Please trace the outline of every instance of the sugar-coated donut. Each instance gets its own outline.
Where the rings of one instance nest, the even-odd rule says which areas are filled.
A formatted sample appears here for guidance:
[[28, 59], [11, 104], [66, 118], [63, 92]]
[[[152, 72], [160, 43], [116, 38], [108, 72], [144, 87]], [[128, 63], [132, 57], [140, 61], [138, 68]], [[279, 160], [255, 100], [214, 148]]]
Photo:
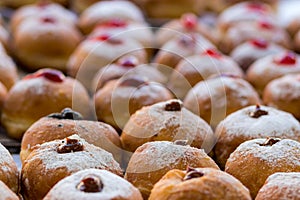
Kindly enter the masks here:
[[27, 19], [22, 22], [13, 36], [13, 50], [16, 55], [17, 59], [26, 67], [31, 70], [35, 70], [46, 67], [55, 68], [66, 72], [66, 65], [69, 58], [72, 53], [80, 42], [81, 40], [81, 35], [78, 30], [74, 27], [65, 25], [65, 23], [51, 16], [38, 16], [36, 17], [31, 17]]
[[282, 173], [278, 172], [269, 176], [262, 188], [259, 191], [255, 199], [256, 200], [267, 200], [265, 199], [271, 200], [286, 199], [284, 200], [300, 199], [300, 173], [298, 172], [288, 172]]
[[263, 93], [263, 100], [265, 104], [290, 113], [294, 115], [296, 118], [300, 120], [300, 73], [296, 74], [290, 74], [283, 76], [268, 83]]
[[[0, 143], [0, 153], [1, 157], [0, 162], [0, 181], [1, 181], [10, 188], [13, 192], [18, 193], [20, 188], [19, 187], [19, 174], [16, 163], [15, 162], [13, 158], [10, 154], [8, 150]], [[1, 198], [1, 194], [0, 196]]]
[[235, 199], [244, 200], [252, 200], [248, 189], [238, 180], [232, 176], [222, 171], [211, 168], [193, 168], [189, 167], [186, 171], [182, 171], [177, 169], [170, 170], [169, 172], [164, 175], [162, 179], [153, 186], [149, 200], [170, 200], [168, 199], [177, 200], [187, 199], [200, 200], [231, 200]]
[[81, 113], [85, 117], [89, 117], [90, 113], [90, 100], [86, 90], [81, 83], [70, 77], [66, 77], [59, 71], [51, 69], [42, 69], [34, 73], [26, 76], [15, 84], [8, 93], [4, 106], [1, 118], [2, 125], [6, 128], [9, 136], [17, 139], [21, 139], [23, 134], [34, 122], [43, 117], [54, 112], [60, 112], [63, 108], [69, 107]]
[[118, 38], [111, 35], [105, 34], [93, 35], [82, 42], [75, 50], [72, 54], [68, 62], [67, 67], [68, 74], [82, 82], [90, 91], [92, 82], [92, 81], [96, 74], [99, 70], [107, 65], [112, 63], [116, 61], [121, 57], [129, 55], [135, 56], [141, 63], [145, 63], [147, 59], [147, 54], [142, 45], [136, 41], [132, 39], [128, 38]]
[[236, 47], [231, 51], [230, 55], [240, 66], [244, 71], [247, 71], [251, 64], [252, 64], [257, 60], [264, 57], [269, 56], [267, 55], [277, 54], [286, 50], [282, 47], [274, 43], [266, 41], [265, 39], [252, 39], [254, 40], [247, 41], [241, 44]]
[[215, 131], [216, 140], [216, 144], [214, 147], [214, 159], [222, 169], [225, 165], [227, 160], [232, 152], [242, 143], [248, 140], [266, 137], [287, 138], [295, 140], [300, 142], [300, 127], [299, 122], [290, 114], [270, 107], [258, 105], [256, 106], [250, 106], [239, 110], [227, 116], [224, 120], [219, 123]]
[[156, 103], [168, 100], [173, 98], [172, 94], [166, 87], [159, 83], [153, 82], [149, 80], [143, 76], [130, 76], [128, 77], [123, 77], [119, 80], [114, 80], [110, 81], [101, 89], [97, 91], [94, 97], [96, 114], [99, 121], [103, 121], [111, 125], [117, 129], [122, 130], [132, 114], [133, 114], [144, 106], [148, 106]]
[[157, 103], [151, 106], [146, 106], [139, 110], [131, 116], [124, 128], [121, 137], [122, 146], [125, 150], [133, 152], [144, 143], [152, 141], [164, 141], [187, 140], [188, 144], [194, 147], [205, 149], [208, 154], [212, 148], [214, 140], [214, 135], [209, 125], [199, 117], [183, 107], [181, 100], [172, 99], [164, 102]]
[[91, 6], [82, 12], [79, 19], [78, 25], [80, 28], [84, 33], [90, 33], [97, 24], [105, 23], [106, 22], [113, 19], [120, 19], [128, 21], [143, 22], [145, 21], [143, 14], [139, 8], [131, 2], [130, 1], [116, 0], [114, 1], [102, 1], [95, 3]]
[[62, 140], [56, 140], [35, 146], [31, 154], [27, 158], [22, 167], [22, 174], [21, 179], [22, 189], [22, 193], [25, 199], [42, 199], [55, 184], [63, 178], [81, 170], [90, 168], [103, 169], [110, 171], [122, 177], [122, 171], [118, 163], [113, 158], [111, 154], [104, 150], [88, 143], [76, 135], [73, 135]]
[[260, 99], [257, 93], [254, 89], [248, 82], [241, 78], [233, 75], [227, 74], [222, 74], [211, 78], [204, 81], [201, 81], [192, 88], [187, 94], [185, 98], [183, 103], [185, 107], [201, 117], [213, 127], [216, 127], [221, 120], [222, 120], [228, 115], [244, 107], [260, 103]]
[[130, 182], [139, 189], [145, 200], [149, 197], [151, 190], [156, 182], [158, 182], [163, 175], [172, 169], [178, 169], [183, 170], [187, 168], [188, 166], [193, 167], [208, 167], [216, 169], [219, 169], [213, 160], [205, 153], [203, 149], [199, 149], [191, 147], [187, 145], [186, 141], [180, 140], [175, 142], [159, 141], [146, 143], [138, 148], [134, 153], [130, 159], [128, 165], [125, 176], [125, 179]]
[[82, 200], [93, 199], [97, 199], [130, 200], [141, 200], [143, 199], [139, 191], [131, 184], [125, 180], [114, 174], [110, 172], [105, 170], [93, 169], [86, 169], [73, 174], [63, 179], [56, 184], [49, 192], [45, 197], [44, 200], [58, 200], [73, 199]]
[[255, 198], [259, 190], [263, 185], [268, 177], [273, 174], [277, 172], [300, 172], [300, 143], [296, 141], [288, 139], [271, 138], [263, 139], [261, 138], [247, 141], [241, 144], [230, 156], [226, 163], [225, 171], [240, 180], [250, 191], [252, 198]]
[[61, 113], [53, 113], [36, 121], [25, 133], [22, 139], [20, 156], [23, 163], [25, 160], [32, 151], [32, 149], [35, 145], [40, 144], [51, 141], [57, 139], [62, 139], [72, 135], [76, 134], [80, 137], [85, 140], [89, 143], [101, 148], [111, 153], [114, 157], [116, 161], [121, 162], [121, 145], [119, 137], [116, 131], [112, 127], [107, 124], [100, 122], [83, 120], [83, 117], [78, 113], [66, 107]]
[[213, 75], [226, 73], [230, 73], [242, 77], [245, 75], [237, 63], [231, 58], [227, 56], [223, 55], [218, 51], [214, 49], [208, 49], [202, 53], [190, 56], [183, 59], [179, 62], [175, 69], [172, 73], [168, 83], [168, 86], [172, 92], [176, 95], [176, 97], [183, 100], [185, 96], [191, 88], [201, 81], [204, 80]]
[[293, 52], [289, 51], [285, 51], [277, 54], [270, 55], [257, 60], [257, 61], [252, 64], [247, 71], [246, 76], [247, 74], [247, 79], [254, 87], [260, 94], [262, 94], [265, 87], [269, 82], [277, 78], [279, 78], [285, 75], [290, 74], [300, 73], [300, 56], [297, 54]]

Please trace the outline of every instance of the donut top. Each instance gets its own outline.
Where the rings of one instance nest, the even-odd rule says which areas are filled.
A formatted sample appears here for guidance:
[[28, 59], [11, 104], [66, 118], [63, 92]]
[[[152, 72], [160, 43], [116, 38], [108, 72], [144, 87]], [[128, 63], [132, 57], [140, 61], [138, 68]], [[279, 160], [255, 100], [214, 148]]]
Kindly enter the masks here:
[[188, 30], [193, 30], [197, 27], [198, 23], [198, 19], [197, 16], [191, 13], [187, 13], [187, 14], [182, 15], [180, 19], [180, 21], [183, 27]]
[[56, 184], [50, 191], [45, 198], [47, 200], [54, 198], [60, 200], [65, 199], [65, 195], [73, 197], [80, 200], [89, 198], [90, 199], [98, 198], [103, 199], [122, 199], [126, 200], [128, 199], [141, 200], [142, 198], [139, 191], [131, 184], [124, 179], [119, 177], [111, 172], [105, 170], [93, 169], [85, 169], [63, 179]]
[[268, 135], [277, 137], [298, 138], [300, 139], [299, 135], [300, 133], [300, 126], [298, 121], [289, 113], [270, 107], [259, 105], [261, 106], [249, 106], [241, 109], [229, 115], [218, 125], [217, 129], [224, 128], [229, 139], [234, 136], [242, 134], [251, 136], [251, 137], [263, 135]]
[[115, 45], [122, 45], [123, 43], [121, 39], [119, 38], [114, 37], [109, 34], [101, 34], [99, 35], [95, 35], [89, 38], [89, 40], [91, 40], [97, 42], [107, 42], [108, 44]]
[[59, 119], [59, 120], [63, 119], [78, 120], [83, 120], [83, 116], [79, 113], [69, 108], [66, 108], [62, 110], [61, 113], [53, 113], [47, 116], [47, 117], [52, 118]]
[[230, 156], [227, 162], [233, 162], [242, 158], [246, 158], [250, 156], [261, 160], [267, 164], [271, 167], [277, 167], [290, 166], [295, 168], [300, 166], [300, 143], [294, 140], [287, 139], [271, 138], [265, 139], [256, 139], [247, 141], [241, 144]]
[[126, 20], [118, 18], [114, 19], [111, 19], [107, 21], [96, 26], [96, 29], [101, 28], [101, 29], [104, 28], [124, 28], [128, 26], [128, 22]]
[[203, 149], [194, 148], [188, 145], [184, 145], [181, 141], [179, 142], [158, 141], [154, 142], [150, 142], [146, 143], [138, 148], [134, 153], [135, 163], [139, 163], [139, 168], [134, 167], [129, 163], [128, 168], [126, 173], [136, 173], [134, 172], [143, 173], [147, 173], [155, 171], [169, 166], [173, 166], [180, 162], [186, 162], [194, 160], [196, 157], [209, 160], [209, 158]]
[[121, 65], [120, 66], [128, 68], [135, 67], [139, 64], [139, 60], [134, 56], [128, 56], [124, 57], [119, 60], [118, 60], [117, 64]]
[[255, 47], [260, 49], [264, 49], [268, 48], [269, 44], [266, 40], [262, 39], [254, 39], [248, 42], [251, 44]]
[[46, 79], [46, 80], [58, 83], [60, 83], [64, 81], [65, 77], [63, 73], [57, 70], [51, 69], [42, 69], [32, 74], [30, 74], [24, 77], [23, 80], [27, 80], [32, 79], [39, 78], [41, 77]]
[[299, 191], [300, 187], [300, 173], [298, 172], [289, 172], [285, 173], [281, 172], [277, 172], [277, 173], [270, 175], [266, 181], [264, 186], [259, 190], [258, 196], [263, 195], [272, 195], [276, 194], [276, 195], [280, 196], [281, 199], [299, 199], [300, 197]]
[[222, 54], [216, 50], [214, 49], [209, 49], [205, 50], [202, 54], [202, 55], [206, 55], [213, 58], [220, 59], [222, 58]]
[[291, 67], [296, 66], [294, 65], [298, 62], [297, 55], [293, 52], [289, 51], [284, 54], [274, 58], [273, 62], [274, 62], [279, 65], [282, 66], [288, 67], [287, 66]]
[[83, 169], [90, 168], [97, 168], [106, 169], [115, 173], [122, 176], [122, 171], [119, 165], [113, 158], [112, 154], [100, 148], [95, 146], [88, 143], [77, 135], [73, 135], [62, 140], [56, 140], [39, 145], [36, 145], [31, 153], [25, 162], [25, 165], [36, 160], [40, 160], [42, 164], [46, 170], [53, 170], [59, 168], [66, 168], [70, 172], [75, 172]]

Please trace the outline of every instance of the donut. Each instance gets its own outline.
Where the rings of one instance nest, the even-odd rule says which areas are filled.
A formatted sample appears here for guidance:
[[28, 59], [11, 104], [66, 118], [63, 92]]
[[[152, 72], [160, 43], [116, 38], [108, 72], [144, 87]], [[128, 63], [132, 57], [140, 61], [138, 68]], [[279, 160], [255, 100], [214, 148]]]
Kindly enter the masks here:
[[[217, 25], [219, 29], [221, 32], [225, 32], [231, 27], [238, 23], [243, 22], [247, 22], [263, 20], [268, 21], [274, 23], [276, 22], [275, 17], [275, 13], [269, 5], [261, 1], [248, 1], [244, 2], [241, 2], [230, 6], [220, 13], [219, 17], [218, 18]], [[215, 1], [219, 1], [217, 0], [214, 0], [211, 2]]]
[[214, 138], [213, 133], [209, 125], [202, 119], [185, 108], [180, 100], [174, 99], [154, 104], [150, 106], [146, 106], [134, 113], [126, 124], [121, 135], [121, 142], [124, 149], [131, 152], [135, 151], [138, 147], [147, 142], [154, 141], [164, 141], [187, 140], [190, 145], [197, 148], [203, 148], [208, 154], [213, 146]]
[[43, 200], [54, 200], [52, 199], [60, 200], [64, 200], [65, 198], [82, 200], [91, 199], [102, 199], [125, 200], [143, 200], [139, 190], [127, 181], [114, 174], [110, 172], [105, 170], [93, 169], [86, 169], [75, 173], [63, 179], [56, 184], [48, 193]]
[[251, 105], [260, 103], [260, 99], [257, 93], [254, 89], [248, 82], [241, 78], [233, 75], [227, 74], [222, 74], [198, 83], [188, 92], [184, 99], [183, 104], [185, 107], [202, 118], [213, 127], [215, 128], [221, 120], [222, 120], [228, 115], [240, 109]]
[[181, 60], [175, 68], [170, 77], [168, 84], [168, 86], [173, 93], [175, 93], [176, 97], [180, 99], [184, 99], [185, 95], [187, 94], [189, 90], [199, 82], [206, 79], [211, 76], [216, 74], [229, 73], [242, 77], [245, 75], [237, 63], [231, 58], [227, 56], [223, 55], [215, 49], [208, 49], [202, 53], [190, 56], [185, 58]]
[[102, 1], [94, 3], [94, 4], [82, 12], [79, 18], [78, 25], [82, 31], [82, 32], [86, 33], [90, 33], [97, 24], [105, 23], [110, 20], [115, 19], [120, 19], [128, 21], [141, 22], [141, 23], [145, 21], [143, 14], [139, 8], [131, 2], [130, 1], [116, 0], [114, 1]]
[[159, 71], [156, 68], [153, 64], [143, 64], [138, 61], [138, 59], [134, 56], [125, 56], [121, 58], [115, 63], [110, 64], [99, 70], [95, 76], [93, 80], [93, 89], [98, 90], [104, 86], [108, 81], [118, 79], [124, 77], [139, 76], [143, 76], [147, 78], [148, 80], [164, 84], [167, 82], [166, 77]]
[[208, 167], [216, 169], [219, 169], [213, 160], [205, 153], [203, 149], [199, 149], [188, 146], [185, 141], [180, 140], [174, 143], [165, 141], [158, 141], [145, 143], [136, 150], [130, 159], [128, 165], [125, 175], [125, 179], [132, 183], [136, 187], [139, 189], [145, 200], [149, 197], [151, 191], [155, 183], [159, 181], [169, 170], [174, 169], [185, 170], [188, 166], [193, 167]]
[[27, 19], [22, 22], [13, 36], [13, 49], [16, 56], [19, 61], [30, 70], [36, 70], [42, 68], [49, 67], [58, 69], [66, 72], [66, 65], [69, 58], [72, 53], [80, 42], [81, 40], [81, 35], [75, 27], [67, 26], [62, 21], [50, 16], [37, 16], [35, 17], [31, 17]]
[[[4, 187], [3, 185], [5, 184], [11, 190], [15, 193], [18, 193], [20, 188], [19, 187], [19, 174], [16, 163], [15, 162], [7, 149], [0, 143], [0, 153], [1, 157], [0, 162], [0, 180], [1, 182], [0, 187]], [[1, 191], [1, 195], [0, 198], [2, 198], [2, 190], [0, 190]]]
[[220, 200], [218, 199], [227, 200], [237, 199], [244, 200], [251, 200], [251, 197], [249, 191], [242, 183], [232, 176], [222, 171], [211, 168], [195, 168], [189, 167], [186, 171], [175, 169], [171, 170], [164, 175], [154, 186], [151, 192], [149, 200], [165, 200], [170, 199], [175, 200], [186, 199], [201, 200], [205, 199], [214, 200]]
[[131, 0], [135, 3], [142, 9], [148, 18], [153, 19], [164, 19], [166, 20], [179, 17], [183, 14], [188, 12], [192, 12], [196, 14], [198, 14], [204, 11], [206, 3], [205, 2], [207, 1], [199, 0], [175, 0], [177, 1], [169, 0], [142, 0], [144, 1], [136, 0]]
[[243, 43], [249, 40], [256, 39], [264, 39], [270, 42], [278, 44], [288, 49], [292, 49], [292, 44], [291, 39], [286, 30], [276, 24], [263, 19], [256, 21], [245, 21], [239, 22], [232, 26], [221, 36], [222, 40], [219, 40], [218, 48], [224, 53], [230, 53], [234, 48]]
[[1, 193], [0, 200], [19, 200], [19, 198], [11, 189], [7, 187], [7, 185], [0, 180], [0, 189]]
[[231, 114], [221, 121], [216, 128], [215, 132], [215, 136], [217, 137], [215, 146], [214, 147], [214, 160], [218, 163], [221, 168], [224, 168], [227, 160], [232, 152], [242, 143], [248, 140], [266, 137], [287, 138], [295, 140], [300, 142], [300, 129], [299, 122], [290, 114], [270, 107], [259, 105], [253, 105], [248, 107], [241, 109]]
[[250, 140], [243, 143], [232, 153], [226, 163], [225, 168], [225, 172], [229, 173], [238, 179], [248, 188], [253, 199], [254, 199], [257, 194], [259, 190], [263, 185], [268, 177], [273, 174], [277, 172], [300, 172], [300, 165], [299, 161], [300, 157], [300, 143], [296, 141], [288, 139], [282, 139], [270, 137], [266, 139], [262, 138]]
[[282, 47], [274, 43], [266, 41], [265, 39], [252, 39], [252, 40], [244, 42], [233, 49], [230, 54], [230, 57], [237, 62], [242, 69], [246, 72], [250, 66], [252, 64], [257, 60], [261, 58], [265, 57], [269, 55], [277, 54], [286, 50]]
[[90, 100], [86, 89], [77, 81], [70, 77], [66, 77], [59, 71], [52, 69], [41, 69], [34, 73], [28, 75], [14, 85], [9, 91], [5, 100], [1, 119], [2, 124], [10, 137], [21, 140], [23, 134], [34, 122], [43, 117], [54, 112], [60, 112], [63, 108], [69, 107], [81, 113], [85, 117], [89, 117], [90, 113]]
[[31, 18], [35, 18], [38, 16], [45, 16], [55, 18], [55, 20], [59, 20], [60, 21], [66, 25], [76, 26], [77, 20], [77, 16], [72, 12], [66, 9], [62, 6], [56, 3], [53, 3], [45, 1], [40, 1], [36, 3], [23, 6], [16, 10], [11, 17], [9, 24], [12, 33], [15, 33], [22, 22]]
[[161, 47], [155, 56], [153, 62], [158, 64], [158, 68], [165, 76], [169, 77], [173, 70], [180, 61], [186, 57], [202, 53], [207, 49], [213, 49], [215, 48], [213, 44], [207, 39], [201, 35], [193, 33], [194, 34], [181, 34], [170, 40]]
[[145, 77], [141, 76], [140, 77], [136, 76], [128, 77], [124, 77], [119, 80], [113, 80], [106, 83], [104, 87], [96, 92], [95, 96], [94, 94], [95, 109], [98, 120], [103, 121], [111, 125], [118, 130], [122, 130], [132, 114], [133, 114], [138, 110], [145, 106], [151, 105], [156, 103], [168, 100], [173, 98], [172, 94], [166, 87], [161, 84], [155, 82], [149, 81]]
[[101, 35], [106, 34], [110, 35], [115, 38], [129, 38], [134, 40], [138, 42], [145, 48], [147, 52], [149, 57], [153, 55], [153, 49], [155, 46], [154, 34], [152, 30], [148, 24], [144, 22], [143, 23], [139, 22], [129, 22], [125, 20], [121, 19], [111, 19], [113, 20], [108, 20], [107, 22], [97, 25], [89, 35], [90, 37], [93, 36]]
[[80, 113], [74, 111], [69, 108], [67, 108], [58, 113], [53, 113], [36, 121], [24, 134], [22, 139], [20, 157], [23, 164], [28, 156], [32, 151], [32, 149], [35, 145], [40, 144], [51, 141], [57, 139], [62, 139], [72, 135], [76, 134], [80, 137], [85, 140], [89, 143], [101, 148], [111, 153], [114, 157], [116, 161], [121, 162], [121, 145], [119, 137], [116, 131], [112, 127], [107, 124], [100, 122], [84, 120]]
[[267, 56], [260, 59], [259, 59], [250, 66], [246, 73], [247, 79], [260, 94], [262, 94], [264, 90], [264, 89], [269, 82], [277, 78], [279, 78], [285, 75], [290, 74], [300, 73], [300, 64], [299, 55], [293, 52], [289, 51], [285, 51], [277, 54]]
[[141, 44], [134, 40], [126, 37], [118, 38], [106, 34], [100, 35], [102, 34], [89, 37], [85, 40], [75, 49], [70, 58], [67, 64], [67, 74], [73, 77], [82, 82], [85, 87], [91, 90], [92, 81], [95, 75], [99, 70], [107, 65], [112, 63], [116, 61], [121, 57], [129, 55], [135, 56], [141, 63], [145, 63], [147, 59], [147, 55], [146, 52]]
[[218, 37], [217, 33], [212, 31], [211, 28], [204, 23], [200, 20], [198, 18], [195, 14], [191, 13], [185, 13], [178, 19], [174, 19], [162, 25], [155, 33], [155, 37], [158, 48], [159, 47], [163, 46], [165, 43], [174, 38], [178, 35], [183, 34], [197, 33], [201, 34], [208, 39], [214, 43], [216, 43], [218, 39]]
[[299, 199], [300, 197], [299, 191], [300, 179], [300, 173], [294, 172], [288, 172], [282, 173], [278, 172], [269, 176], [266, 181], [262, 188], [259, 191], [255, 199], [258, 200], [262, 200], [266, 199], [270, 200], [285, 199]]
[[263, 93], [263, 100], [266, 105], [274, 107], [278, 109], [283, 110], [292, 114], [299, 120], [300, 120], [300, 73], [296, 74], [289, 74], [276, 79], [268, 83]]
[[17, 69], [16, 65], [10, 56], [8, 56], [4, 48], [0, 42], [0, 81], [6, 88], [8, 90], [16, 83], [19, 78], [18, 77]]
[[56, 183], [67, 176], [84, 169], [96, 168], [97, 169], [105, 169], [122, 177], [122, 171], [118, 163], [113, 158], [111, 154], [104, 150], [88, 143], [77, 135], [73, 135], [62, 140], [56, 140], [44, 143], [40, 145], [36, 145], [31, 153], [27, 158], [22, 167], [21, 175], [22, 193], [25, 199], [42, 199]]

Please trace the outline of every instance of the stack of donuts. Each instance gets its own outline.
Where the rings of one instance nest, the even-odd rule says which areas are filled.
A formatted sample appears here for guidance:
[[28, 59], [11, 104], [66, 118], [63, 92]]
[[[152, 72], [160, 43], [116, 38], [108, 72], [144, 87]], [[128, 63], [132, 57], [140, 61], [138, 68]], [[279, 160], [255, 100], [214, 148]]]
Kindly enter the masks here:
[[254, 1], [230, 0], [191, 0], [185, 1], [129, 0], [1, 0], [0, 6], [0, 48], [0, 128], [6, 131], [1, 133], [20, 144], [20, 159], [13, 158], [10, 152], [0, 142], [0, 200], [71, 200], [75, 199], [154, 200], [207, 199], [211, 200], [228, 199], [255, 200], [300, 199], [300, 16], [296, 15], [283, 25], [277, 17], [281, 2], [274, 0]]

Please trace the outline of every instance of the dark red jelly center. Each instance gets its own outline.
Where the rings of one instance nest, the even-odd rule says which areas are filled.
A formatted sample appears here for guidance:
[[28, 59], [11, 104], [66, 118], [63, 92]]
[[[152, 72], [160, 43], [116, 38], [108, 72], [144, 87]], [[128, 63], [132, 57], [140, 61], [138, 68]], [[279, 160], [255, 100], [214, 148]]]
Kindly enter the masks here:
[[129, 68], [134, 67], [138, 65], [138, 59], [136, 57], [132, 56], [128, 57], [126, 57], [120, 60], [118, 63], [119, 64], [124, 67], [128, 67]]
[[270, 30], [274, 29], [274, 26], [270, 23], [266, 21], [260, 21], [259, 24], [260, 27], [264, 29]]
[[40, 19], [42, 20], [41, 21], [44, 23], [51, 23], [52, 24], [56, 22], [56, 20], [52, 17], [44, 17]]
[[24, 77], [25, 81], [27, 79], [31, 79], [41, 77], [43, 77], [51, 81], [56, 82], [64, 82], [62, 81], [66, 78], [65, 77], [62, 72], [56, 70], [48, 69], [42, 69], [44, 70], [40, 70], [35, 73], [28, 75]]
[[203, 53], [211, 57], [217, 58], [221, 58], [222, 57], [221, 53], [214, 49], [208, 49]]
[[284, 65], [295, 65], [297, 61], [296, 54], [292, 52], [287, 52], [282, 58], [275, 60], [276, 63]]
[[122, 41], [116, 38], [112, 38], [109, 34], [104, 34], [100, 35], [94, 36], [90, 39], [96, 41], [105, 41], [111, 44], [122, 44]]
[[105, 23], [100, 25], [100, 26], [111, 27], [117, 27], [115, 28], [120, 27], [125, 27], [127, 26], [127, 22], [125, 20], [119, 19], [113, 19], [109, 21], [108, 21]]
[[90, 175], [88, 176], [81, 180], [82, 181], [78, 184], [77, 189], [83, 192], [90, 193], [94, 193], [103, 191], [102, 190], [104, 185], [103, 184], [101, 180], [97, 177], [93, 175]]
[[186, 14], [182, 16], [181, 21], [183, 25], [186, 29], [194, 29], [196, 26], [198, 21], [197, 16], [196, 16], [193, 14]]
[[268, 42], [266, 40], [262, 39], [255, 39], [250, 41], [252, 45], [253, 45], [258, 48], [262, 49], [266, 49], [268, 46]]

